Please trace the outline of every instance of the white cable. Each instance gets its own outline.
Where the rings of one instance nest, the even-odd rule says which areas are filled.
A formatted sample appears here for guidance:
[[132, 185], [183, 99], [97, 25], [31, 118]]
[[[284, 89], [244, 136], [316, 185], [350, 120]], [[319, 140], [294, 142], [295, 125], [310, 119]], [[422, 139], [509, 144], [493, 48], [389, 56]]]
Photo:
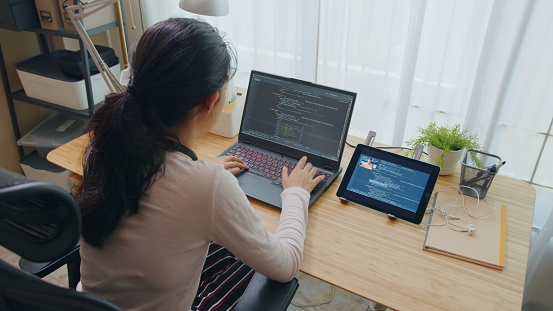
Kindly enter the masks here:
[[131, 29], [134, 30], [136, 29], [136, 27], [134, 23], [134, 20], [132, 8], [131, 0], [128, 0], [129, 9], [131, 21]]
[[[474, 215], [480, 206], [480, 199], [479, 194], [474, 188], [462, 185], [458, 187], [451, 186], [444, 187], [439, 189], [432, 194], [434, 195], [449, 188], [455, 188], [461, 195], [461, 204], [459, 207], [457, 202], [452, 202], [448, 204], [443, 204], [438, 207], [434, 207], [427, 209], [439, 215], [444, 219], [444, 223], [436, 224], [427, 223], [430, 226], [448, 226], [449, 229], [460, 232], [466, 232], [468, 228], [468, 225], [460, 225], [451, 221], [454, 220], [460, 220], [466, 218], [480, 219], [494, 212], [497, 207], [497, 203], [492, 200], [485, 200], [493, 202], [493, 207], [487, 212], [481, 215]], [[461, 190], [461, 186], [475, 192], [477, 201], [475, 206], [472, 210], [467, 207], [465, 200], [465, 194]], [[445, 211], [449, 208], [457, 208], [464, 215], [458, 216]]]

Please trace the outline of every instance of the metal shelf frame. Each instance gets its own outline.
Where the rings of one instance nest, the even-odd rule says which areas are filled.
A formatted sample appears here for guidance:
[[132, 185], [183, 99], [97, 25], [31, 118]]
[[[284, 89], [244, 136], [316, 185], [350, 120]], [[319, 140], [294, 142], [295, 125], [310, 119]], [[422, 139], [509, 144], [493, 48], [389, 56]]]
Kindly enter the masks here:
[[[46, 36], [53, 36], [76, 39], [79, 43], [83, 69], [88, 108], [83, 110], [76, 110], [52, 103], [29, 97], [25, 93], [23, 89], [12, 91], [8, 79], [7, 71], [4, 56], [2, 50], [2, 42], [0, 42], [0, 74], [2, 78], [4, 88], [11, 120], [16, 141], [22, 137], [15, 109], [15, 101], [21, 102], [42, 107], [74, 116], [87, 118], [93, 114], [95, 110], [95, 105], [93, 97], [89, 67], [90, 62], [88, 52], [77, 32], [62, 30], [48, 30], [40, 28], [34, 28], [23, 31], [36, 33], [43, 54], [49, 52], [50, 50]], [[86, 31], [90, 35], [98, 34], [114, 28], [118, 27], [118, 22], [114, 22]], [[25, 152], [22, 146], [17, 146], [20, 158], [25, 157]]]

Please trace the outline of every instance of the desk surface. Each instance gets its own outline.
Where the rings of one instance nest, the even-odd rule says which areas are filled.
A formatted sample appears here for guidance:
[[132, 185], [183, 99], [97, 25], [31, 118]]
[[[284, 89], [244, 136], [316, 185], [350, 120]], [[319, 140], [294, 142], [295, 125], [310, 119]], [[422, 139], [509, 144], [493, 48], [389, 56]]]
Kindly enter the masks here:
[[[315, 202], [310, 209], [303, 263], [301, 271], [358, 295], [398, 310], [520, 310], [522, 301], [535, 199], [535, 190], [528, 183], [497, 174], [486, 198], [507, 204], [506, 267], [501, 271], [422, 250], [426, 229], [427, 215], [420, 226], [403, 221], [389, 222], [385, 215], [354, 203], [341, 204], [335, 194], [341, 181], [341, 175], [322, 197]], [[81, 154], [89, 141], [85, 135], [48, 153], [48, 160], [77, 174], [82, 175]], [[195, 149], [200, 159], [213, 158], [233, 143], [237, 138], [228, 139], [208, 133], [200, 138]], [[252, 199], [251, 204], [270, 231], [274, 232], [279, 219], [279, 210]], [[435, 190], [447, 186], [459, 186], [459, 170], [452, 175], [439, 177]], [[354, 148], [346, 147], [341, 165], [346, 168]], [[363, 141], [352, 137], [349, 143], [358, 143]]]

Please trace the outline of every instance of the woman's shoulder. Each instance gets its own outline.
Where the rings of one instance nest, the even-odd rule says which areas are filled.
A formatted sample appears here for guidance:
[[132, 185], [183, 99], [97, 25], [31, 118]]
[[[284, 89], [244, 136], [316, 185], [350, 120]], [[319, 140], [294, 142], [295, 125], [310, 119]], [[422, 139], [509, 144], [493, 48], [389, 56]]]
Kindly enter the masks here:
[[179, 176], [186, 175], [199, 175], [205, 178], [213, 177], [217, 176], [220, 169], [216, 164], [208, 161], [198, 160], [194, 161], [189, 157], [183, 154], [176, 152], [168, 152], [166, 155], [166, 159], [164, 165], [164, 174], [175, 175]]
[[240, 187], [236, 178], [233, 174], [226, 170], [222, 164], [204, 160], [199, 160], [193, 161], [189, 158], [181, 154], [168, 154], [166, 160], [163, 179], [165, 183], [187, 185], [191, 188], [198, 189], [210, 189], [215, 193], [221, 194], [224, 193], [228, 195], [233, 196], [240, 193]]
[[164, 168], [166, 174], [181, 176], [185, 175], [192, 176], [198, 176], [203, 179], [216, 179], [232, 177], [234, 176], [223, 168], [224, 165], [205, 160], [198, 160], [194, 161], [186, 155], [176, 152], [167, 152]]

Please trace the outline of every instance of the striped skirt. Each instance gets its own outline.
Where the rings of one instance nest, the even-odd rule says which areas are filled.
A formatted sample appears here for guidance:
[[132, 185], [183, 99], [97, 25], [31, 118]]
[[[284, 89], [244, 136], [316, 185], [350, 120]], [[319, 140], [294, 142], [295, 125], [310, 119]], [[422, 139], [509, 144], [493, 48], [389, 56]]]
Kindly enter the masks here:
[[252, 269], [244, 264], [225, 248], [214, 243], [211, 243], [203, 269], [199, 286], [191, 311], [204, 310], [233, 310], [235, 306], [242, 296], [254, 273]]

